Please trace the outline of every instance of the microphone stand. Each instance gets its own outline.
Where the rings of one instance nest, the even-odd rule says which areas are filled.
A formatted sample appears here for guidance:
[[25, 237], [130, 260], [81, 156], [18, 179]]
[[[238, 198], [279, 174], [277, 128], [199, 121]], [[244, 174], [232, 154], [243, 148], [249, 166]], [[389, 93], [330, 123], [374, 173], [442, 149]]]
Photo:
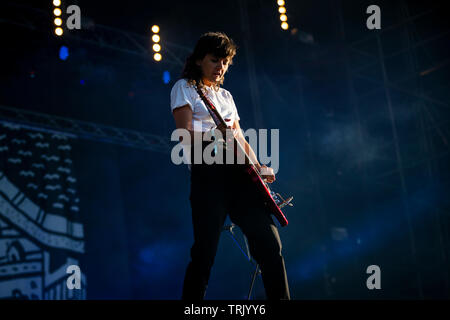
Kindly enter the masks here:
[[235, 234], [233, 230], [236, 226], [235, 224], [231, 223], [231, 225], [228, 225], [223, 227], [223, 231], [228, 231], [228, 233], [234, 241], [239, 248], [240, 250], [253, 265], [255, 265], [255, 269], [253, 273], [251, 283], [248, 294], [247, 299], [248, 300], [250, 300], [253, 288], [256, 278], [257, 274], [261, 274], [261, 269], [260, 271], [259, 265], [251, 256], [249, 248], [247, 239], [243, 233], [243, 236], [245, 244], [245, 252], [244, 250], [237, 240], [235, 236]]

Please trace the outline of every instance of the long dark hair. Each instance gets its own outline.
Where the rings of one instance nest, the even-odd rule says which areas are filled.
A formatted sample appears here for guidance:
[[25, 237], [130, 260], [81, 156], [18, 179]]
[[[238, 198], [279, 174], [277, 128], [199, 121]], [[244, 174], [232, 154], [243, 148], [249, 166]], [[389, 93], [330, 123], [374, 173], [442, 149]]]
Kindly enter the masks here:
[[[207, 54], [211, 54], [219, 58], [227, 58], [230, 66], [232, 63], [232, 58], [236, 55], [237, 47], [233, 41], [228, 36], [221, 32], [209, 32], [202, 35], [198, 41], [191, 55], [186, 60], [181, 76], [181, 78], [185, 78], [192, 85], [202, 87], [204, 86], [202, 79], [202, 72], [201, 67], [196, 64], [196, 60], [202, 60]], [[223, 76], [219, 83], [215, 84], [214, 86], [216, 90], [223, 84]]]

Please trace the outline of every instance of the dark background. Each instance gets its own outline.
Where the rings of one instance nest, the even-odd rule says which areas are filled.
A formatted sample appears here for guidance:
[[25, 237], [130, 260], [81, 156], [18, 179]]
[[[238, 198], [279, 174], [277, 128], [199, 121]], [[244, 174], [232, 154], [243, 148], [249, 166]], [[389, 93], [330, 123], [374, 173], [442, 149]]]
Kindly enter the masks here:
[[[276, 1], [157, 1], [127, 2], [63, 0], [63, 7], [76, 3], [82, 10], [82, 30], [66, 30], [62, 37], [54, 36], [51, 1], [2, 1], [0, 19], [1, 50], [0, 105], [158, 135], [170, 142], [170, 134], [175, 127], [170, 111], [170, 89], [181, 73], [182, 63], [203, 32], [224, 31], [240, 47], [223, 85], [232, 93], [240, 114], [242, 128], [280, 128], [280, 168], [273, 188], [284, 195], [293, 195], [295, 207], [285, 209], [290, 226], [280, 228], [292, 299], [446, 299], [450, 298], [449, 269], [449, 133], [449, 20], [442, 1], [362, 1], [352, 0], [286, 1], [290, 31], [280, 29]], [[83, 222], [86, 236], [86, 254], [83, 262], [88, 284], [88, 299], [179, 299], [192, 238], [189, 198], [189, 170], [171, 163], [170, 151], [162, 152], [80, 138], [74, 145], [74, 164], [78, 175]], [[253, 267], [230, 236], [223, 232], [206, 299], [244, 299], [249, 289]], [[161, 29], [163, 59], [159, 64], [151, 58], [150, 27], [157, 23]], [[371, 3], [381, 7], [382, 30], [368, 30], [366, 9]], [[381, 290], [368, 290], [366, 269], [370, 264], [381, 267]], [[121, 40], [135, 36], [142, 50], [130, 49]], [[256, 278], [254, 297], [265, 298], [261, 278]], [[69, 57], [64, 61], [59, 58], [59, 49], [63, 44], [69, 48]], [[163, 83], [163, 71], [170, 71], [171, 82]], [[242, 242], [241, 234], [237, 230], [237, 239]]]

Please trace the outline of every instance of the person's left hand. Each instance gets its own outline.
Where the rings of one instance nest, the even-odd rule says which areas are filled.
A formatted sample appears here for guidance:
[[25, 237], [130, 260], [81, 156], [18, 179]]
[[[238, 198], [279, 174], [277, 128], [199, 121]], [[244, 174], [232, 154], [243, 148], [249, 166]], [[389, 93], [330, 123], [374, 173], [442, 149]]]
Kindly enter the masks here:
[[269, 183], [273, 183], [276, 179], [275, 180], [275, 175], [272, 168], [265, 166], [267, 165], [262, 165], [260, 168], [260, 173], [262, 177], [265, 181]]

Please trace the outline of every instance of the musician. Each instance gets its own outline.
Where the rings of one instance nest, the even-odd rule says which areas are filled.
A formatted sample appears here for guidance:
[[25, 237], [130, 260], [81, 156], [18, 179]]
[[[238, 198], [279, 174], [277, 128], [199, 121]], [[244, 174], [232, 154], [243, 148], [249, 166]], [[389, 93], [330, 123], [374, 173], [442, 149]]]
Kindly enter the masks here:
[[[232, 222], [239, 227], [247, 238], [251, 255], [259, 265], [267, 298], [271, 300], [289, 300], [290, 296], [281, 243], [278, 231], [270, 215], [254, 189], [251, 181], [242, 170], [242, 164], [225, 164], [216, 164], [194, 163], [192, 148], [190, 169], [191, 176], [190, 195], [194, 240], [191, 250], [191, 259], [187, 267], [183, 285], [182, 300], [200, 300], [204, 299], [219, 240], [228, 213]], [[191, 140], [181, 142], [193, 148], [198, 141], [194, 139], [194, 132], [211, 137], [219, 130], [225, 136], [230, 129], [259, 171], [265, 170], [264, 178], [270, 183], [276, 179], [273, 170], [259, 163], [254, 152], [243, 136], [239, 123], [240, 118], [232, 96], [229, 91], [222, 88], [224, 77], [236, 53], [237, 48], [233, 41], [223, 33], [211, 32], [201, 36], [196, 45], [192, 54], [187, 58], [181, 77], [174, 85], [171, 91], [171, 108], [175, 121], [176, 128], [187, 129], [191, 135]], [[195, 87], [198, 86], [217, 109], [228, 125], [217, 127]], [[203, 148], [209, 143], [201, 142]]]

